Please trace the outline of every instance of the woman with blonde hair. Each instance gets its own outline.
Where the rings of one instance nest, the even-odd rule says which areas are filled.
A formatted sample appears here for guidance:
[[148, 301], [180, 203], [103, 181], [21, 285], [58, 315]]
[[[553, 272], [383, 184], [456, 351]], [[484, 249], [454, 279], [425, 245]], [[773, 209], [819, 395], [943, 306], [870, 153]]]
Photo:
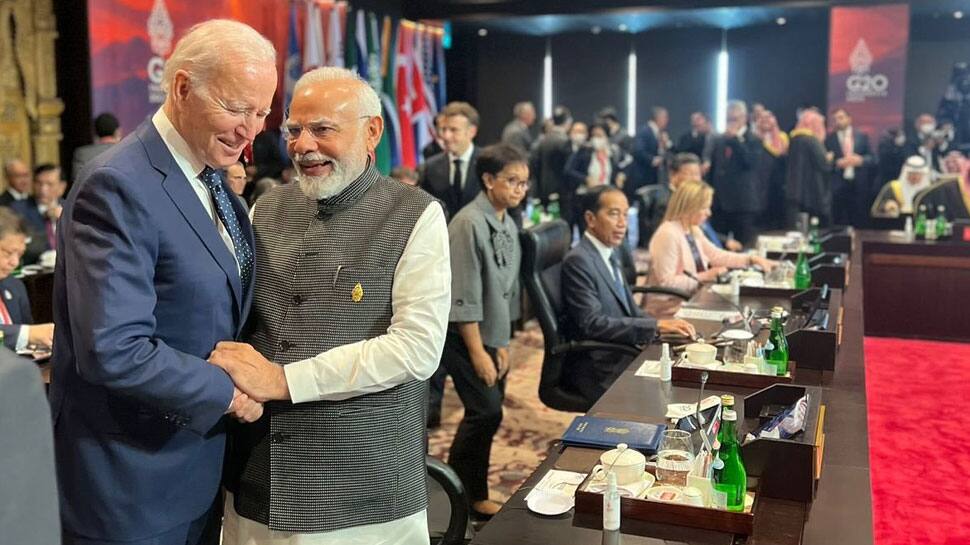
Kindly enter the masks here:
[[663, 223], [659, 226], [650, 241], [649, 250], [651, 259], [650, 270], [650, 284], [690, 291], [696, 290], [701, 283], [713, 282], [730, 268], [744, 268], [755, 264], [769, 271], [776, 263], [756, 256], [742, 254], [719, 249], [706, 238], [700, 227], [710, 217], [714, 191], [710, 185], [700, 181], [689, 181], [680, 186], [673, 194], [666, 210]]

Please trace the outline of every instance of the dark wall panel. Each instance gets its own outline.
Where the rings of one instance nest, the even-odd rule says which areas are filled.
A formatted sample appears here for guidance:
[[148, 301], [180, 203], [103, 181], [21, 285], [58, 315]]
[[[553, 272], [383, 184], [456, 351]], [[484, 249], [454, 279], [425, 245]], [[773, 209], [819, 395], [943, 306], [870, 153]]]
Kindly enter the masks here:
[[631, 45], [631, 36], [618, 34], [603, 34], [595, 35], [589, 32], [580, 34], [571, 33], [552, 37], [551, 48], [553, 59], [553, 99], [555, 103], [569, 106], [576, 121], [592, 122], [599, 111], [608, 105], [615, 108], [621, 120], [625, 122], [627, 111], [627, 85], [628, 57]]
[[959, 61], [970, 62], [970, 21], [965, 18], [961, 20], [946, 19], [923, 21], [913, 21], [907, 67], [907, 90], [905, 104], [905, 116], [908, 126], [918, 113], [926, 112], [935, 113], [941, 98], [949, 82], [953, 63]]
[[780, 26], [772, 24], [736, 30], [728, 33], [727, 42], [730, 58], [729, 97], [744, 100], [749, 103], [760, 102], [775, 113], [781, 127], [789, 130], [796, 122], [796, 109], [802, 105], [813, 105], [825, 110], [827, 102], [827, 91], [829, 27], [827, 15], [818, 19]]
[[648, 122], [652, 106], [663, 106], [667, 108], [671, 119], [668, 131], [674, 140], [689, 128], [689, 114], [699, 110], [712, 114], [714, 109], [716, 76], [716, 54], [720, 46], [720, 31], [709, 29], [676, 29], [650, 32], [636, 36], [636, 47], [638, 59], [637, 78], [637, 123], [640, 128]]

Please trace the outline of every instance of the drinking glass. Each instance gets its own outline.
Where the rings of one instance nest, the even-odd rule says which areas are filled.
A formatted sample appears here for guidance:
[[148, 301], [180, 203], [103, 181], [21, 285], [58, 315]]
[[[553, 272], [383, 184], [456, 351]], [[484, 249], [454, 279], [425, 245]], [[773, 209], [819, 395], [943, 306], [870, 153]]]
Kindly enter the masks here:
[[690, 432], [679, 430], [668, 430], [663, 433], [663, 437], [658, 454], [656, 476], [659, 484], [683, 487], [687, 485], [688, 475], [693, 467], [694, 455]]

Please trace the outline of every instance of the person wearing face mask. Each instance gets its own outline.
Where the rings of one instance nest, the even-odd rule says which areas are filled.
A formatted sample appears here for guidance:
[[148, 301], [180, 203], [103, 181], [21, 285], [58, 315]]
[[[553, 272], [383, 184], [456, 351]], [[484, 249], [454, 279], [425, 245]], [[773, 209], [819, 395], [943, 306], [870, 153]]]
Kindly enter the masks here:
[[913, 204], [920, 192], [932, 186], [932, 173], [925, 160], [920, 156], [912, 156], [905, 163], [897, 179], [884, 185], [875, 200], [869, 213], [874, 217], [884, 217], [893, 218], [898, 217], [902, 214], [913, 214]]
[[915, 119], [911, 136], [907, 138], [907, 156], [918, 155], [923, 157], [932, 170], [939, 172], [942, 156], [939, 148], [941, 143], [937, 129], [937, 120], [931, 113], [921, 113]]
[[731, 268], [743, 268], [753, 265], [759, 266], [767, 272], [775, 266], [775, 262], [753, 255], [748, 255], [719, 249], [710, 242], [701, 228], [711, 215], [714, 189], [706, 183], [699, 181], [690, 181], [682, 184], [672, 196], [667, 208], [664, 220], [651, 239], [649, 245], [651, 261], [649, 284], [673, 288], [691, 292], [697, 289], [701, 283], [711, 283]]
[[617, 169], [612, 147], [609, 141], [605, 125], [594, 124], [591, 129], [590, 137], [588, 143], [580, 148], [571, 155], [565, 166], [565, 175], [571, 186], [581, 193], [591, 188], [602, 185], [617, 185], [616, 178], [623, 175]]
[[571, 146], [571, 153], [575, 153], [587, 143], [589, 135], [588, 134], [589, 131], [586, 123], [579, 121], [575, 121], [571, 126], [568, 133]]

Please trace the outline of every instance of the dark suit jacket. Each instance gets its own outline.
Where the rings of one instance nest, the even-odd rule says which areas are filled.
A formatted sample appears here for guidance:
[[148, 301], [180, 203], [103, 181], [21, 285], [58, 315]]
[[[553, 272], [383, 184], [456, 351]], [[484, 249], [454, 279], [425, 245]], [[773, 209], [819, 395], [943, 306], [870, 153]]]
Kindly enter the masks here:
[[[64, 532], [97, 540], [136, 541], [186, 526], [210, 509], [219, 487], [225, 448], [223, 415], [232, 401], [233, 385], [227, 373], [205, 361], [218, 341], [238, 339], [252, 296], [243, 292], [235, 259], [151, 122], [147, 121], [109, 152], [95, 159], [69, 193], [58, 232], [59, 254], [54, 274], [54, 311], [55, 337], [50, 391]], [[253, 245], [251, 225], [237, 199], [230, 199], [244, 234]]]
[[0, 281], [0, 294], [14, 324], [0, 326], [4, 336], [4, 345], [11, 350], [16, 349], [16, 341], [22, 326], [34, 324], [29, 300], [25, 286], [21, 280], [13, 277], [7, 277]]
[[426, 161], [421, 170], [419, 180], [419, 186], [445, 205], [449, 218], [454, 217], [460, 209], [472, 201], [482, 189], [481, 183], [476, 171], [476, 166], [479, 149], [476, 145], [470, 157], [465, 181], [461, 194], [456, 196], [452, 188], [452, 181], [449, 175], [450, 169], [449, 156], [447, 152], [439, 153]]
[[0, 193], [0, 206], [9, 206], [13, 203], [18, 201], [10, 192], [5, 190], [3, 193]]
[[658, 183], [659, 177], [659, 168], [652, 165], [653, 160], [659, 153], [659, 140], [649, 125], [644, 125], [637, 133], [635, 139], [634, 152], [635, 176], [633, 180], [637, 187], [645, 185], [650, 185]]
[[[568, 193], [574, 192], [580, 187], [584, 186], [588, 175], [588, 171], [593, 155], [593, 147], [585, 145], [570, 155], [564, 168], [564, 190]], [[615, 158], [611, 156], [610, 158], [611, 170], [611, 174], [607, 184], [615, 184], [615, 180], [619, 170], [616, 163]]]
[[675, 150], [679, 153], [693, 153], [699, 158], [703, 157], [705, 147], [710, 134], [699, 134], [694, 136], [690, 130], [680, 137]]
[[112, 143], [98, 142], [76, 148], [73, 155], [72, 164], [72, 180], [76, 181], [79, 177], [85, 165], [93, 159], [111, 147]]
[[565, 181], [565, 168], [567, 160], [572, 153], [572, 148], [569, 138], [564, 131], [556, 129], [544, 135], [538, 142], [530, 154], [530, 176], [535, 182], [532, 193], [546, 204], [551, 194], [556, 193], [563, 193], [566, 188]]
[[[614, 282], [612, 273], [591, 241], [584, 235], [576, 246], [565, 257], [562, 270], [562, 291], [564, 312], [563, 333], [568, 340], [592, 340], [631, 345], [644, 344], [651, 341], [656, 331], [656, 321], [644, 313], [635, 302], [628, 288], [622, 294]], [[569, 355], [564, 363], [564, 381], [583, 394], [591, 403], [604, 391], [626, 367], [631, 358], [623, 359], [614, 352], [593, 352]]]
[[[35, 264], [44, 252], [51, 249], [46, 230], [46, 218], [38, 211], [35, 198], [31, 196], [22, 200], [11, 200], [7, 206], [24, 220], [28, 233], [29, 239], [22, 260], [22, 264]], [[4, 193], [4, 196], [9, 196], [9, 193]]]
[[[855, 176], [851, 183], [863, 184], [868, 190], [868, 184], [869, 168], [875, 164], [875, 159], [870, 146], [868, 135], [854, 128], [852, 131], [854, 153], [863, 157], [863, 165], [855, 168]], [[848, 183], [844, 178], [844, 169], [834, 168], [836, 162], [844, 157], [842, 146], [839, 140], [837, 132], [833, 132], [826, 135], [825, 145], [826, 149], [834, 153], [832, 172], [833, 183]]]
[[5, 348], [0, 348], [0, 436], [3, 442], [0, 451], [0, 531], [3, 543], [23, 545], [48, 545], [61, 543], [61, 538], [54, 456], [51, 433], [50, 410], [37, 367], [34, 363], [18, 357]]
[[763, 151], [763, 145], [761, 140], [749, 131], [744, 134], [743, 141], [736, 137], [715, 136], [712, 145], [710, 177], [711, 183], [715, 190], [714, 203], [715, 208], [727, 212], [761, 212], [766, 204], [766, 183], [762, 183], [757, 170], [759, 156]]

